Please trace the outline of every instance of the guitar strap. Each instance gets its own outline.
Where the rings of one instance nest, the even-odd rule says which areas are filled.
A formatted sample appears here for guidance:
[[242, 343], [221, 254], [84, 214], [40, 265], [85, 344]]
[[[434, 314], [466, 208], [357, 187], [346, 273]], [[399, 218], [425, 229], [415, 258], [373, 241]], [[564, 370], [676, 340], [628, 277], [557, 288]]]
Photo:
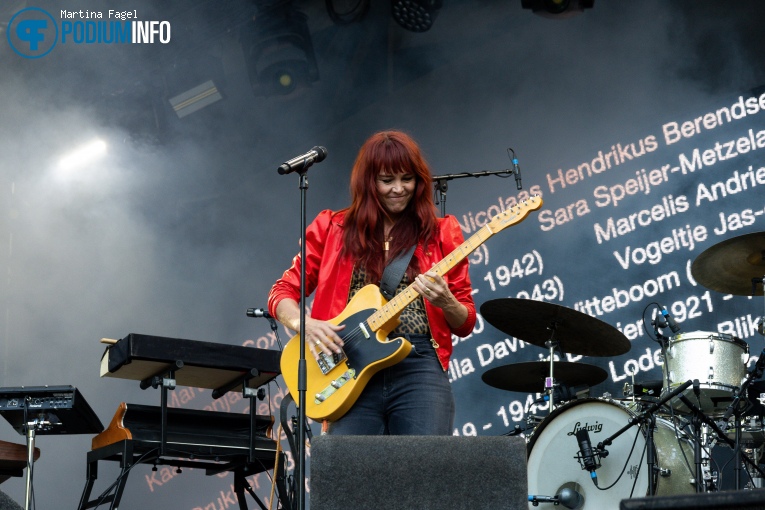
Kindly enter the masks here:
[[380, 290], [382, 294], [387, 300], [391, 300], [394, 296], [397, 288], [403, 277], [416, 247], [416, 244], [398, 257], [390, 262], [386, 267], [383, 274], [380, 285]]

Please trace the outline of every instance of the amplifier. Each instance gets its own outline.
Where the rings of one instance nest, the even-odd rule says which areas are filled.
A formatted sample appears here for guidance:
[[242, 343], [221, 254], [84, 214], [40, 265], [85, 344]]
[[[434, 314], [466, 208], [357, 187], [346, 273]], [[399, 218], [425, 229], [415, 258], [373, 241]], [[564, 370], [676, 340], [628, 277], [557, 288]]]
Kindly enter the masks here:
[[103, 430], [103, 425], [95, 414], [78, 389], [72, 386], [29, 386], [27, 387], [12, 387], [0, 388], [0, 413], [13, 427], [19, 434], [26, 434], [26, 423], [36, 420], [42, 422], [36, 429], [36, 434], [67, 434], [98, 433]]

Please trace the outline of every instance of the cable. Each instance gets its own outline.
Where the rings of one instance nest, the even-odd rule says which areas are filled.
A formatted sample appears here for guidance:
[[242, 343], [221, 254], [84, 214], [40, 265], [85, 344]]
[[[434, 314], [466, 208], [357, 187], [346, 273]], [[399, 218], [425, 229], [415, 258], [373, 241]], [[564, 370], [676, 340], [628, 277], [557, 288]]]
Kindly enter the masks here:
[[137, 461], [130, 465], [127, 469], [123, 470], [114, 482], [103, 491], [96, 501], [92, 506], [93, 508], [97, 508], [103, 503], [105, 498], [107, 498], [109, 494], [119, 483], [123, 478], [127, 476], [132, 469], [137, 465], [141, 463], [152, 454], [157, 454], [160, 450], [156, 448], [145, 452]]
[[[649, 444], [647, 440], [642, 451], [640, 459], [638, 463], [638, 468], [635, 474], [632, 486], [629, 497], [632, 499], [642, 465], [647, 449], [648, 448], [654, 448], [654, 459], [658, 458], [656, 457], [657, 450], [654, 446], [654, 444]], [[648, 476], [653, 476], [653, 473], [649, 473]]]
[[626, 470], [627, 466], [629, 465], [629, 461], [634, 451], [635, 446], [637, 442], [637, 439], [642, 432], [640, 427], [638, 427], [630, 452], [620, 473], [614, 482], [610, 485], [606, 487], [595, 486], [602, 491], [608, 490], [614, 487], [619, 481], [623, 475]]

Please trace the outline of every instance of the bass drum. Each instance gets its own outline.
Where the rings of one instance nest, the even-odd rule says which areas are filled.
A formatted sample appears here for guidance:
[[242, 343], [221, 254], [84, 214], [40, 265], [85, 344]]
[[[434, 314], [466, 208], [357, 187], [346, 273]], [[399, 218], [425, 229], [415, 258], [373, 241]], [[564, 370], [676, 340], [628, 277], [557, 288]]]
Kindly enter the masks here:
[[[528, 491], [531, 496], [554, 496], [565, 488], [573, 489], [582, 495], [582, 502], [575, 508], [599, 510], [617, 508], [623, 499], [648, 496], [648, 477], [646, 439], [643, 429], [636, 425], [618, 437], [606, 449], [609, 455], [601, 460], [601, 467], [597, 469], [598, 487], [591, 480], [589, 472], [583, 469], [577, 459], [579, 447], [575, 433], [581, 429], [588, 429], [593, 448], [629, 423], [635, 415], [631, 410], [610, 400], [590, 398], [577, 400], [560, 407], [543, 420], [530, 436], [528, 442]], [[657, 417], [654, 438], [657, 466], [662, 474], [655, 477], [655, 495], [689, 494], [696, 491], [693, 484], [694, 472], [693, 443], [680, 431], [676, 434], [676, 428], [664, 418]], [[538, 508], [529, 503], [529, 509]]]

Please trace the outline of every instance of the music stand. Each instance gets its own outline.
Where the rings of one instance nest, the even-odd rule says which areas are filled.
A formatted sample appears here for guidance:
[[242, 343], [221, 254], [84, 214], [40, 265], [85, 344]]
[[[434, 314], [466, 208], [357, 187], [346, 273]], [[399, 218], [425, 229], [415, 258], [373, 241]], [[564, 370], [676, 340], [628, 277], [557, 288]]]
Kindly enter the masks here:
[[99, 433], [104, 427], [89, 405], [76, 388], [72, 386], [31, 386], [29, 387], [12, 387], [0, 388], [0, 414], [21, 434], [25, 434], [27, 441], [27, 469], [25, 499], [25, 510], [29, 510], [31, 501], [31, 487], [36, 435]]

